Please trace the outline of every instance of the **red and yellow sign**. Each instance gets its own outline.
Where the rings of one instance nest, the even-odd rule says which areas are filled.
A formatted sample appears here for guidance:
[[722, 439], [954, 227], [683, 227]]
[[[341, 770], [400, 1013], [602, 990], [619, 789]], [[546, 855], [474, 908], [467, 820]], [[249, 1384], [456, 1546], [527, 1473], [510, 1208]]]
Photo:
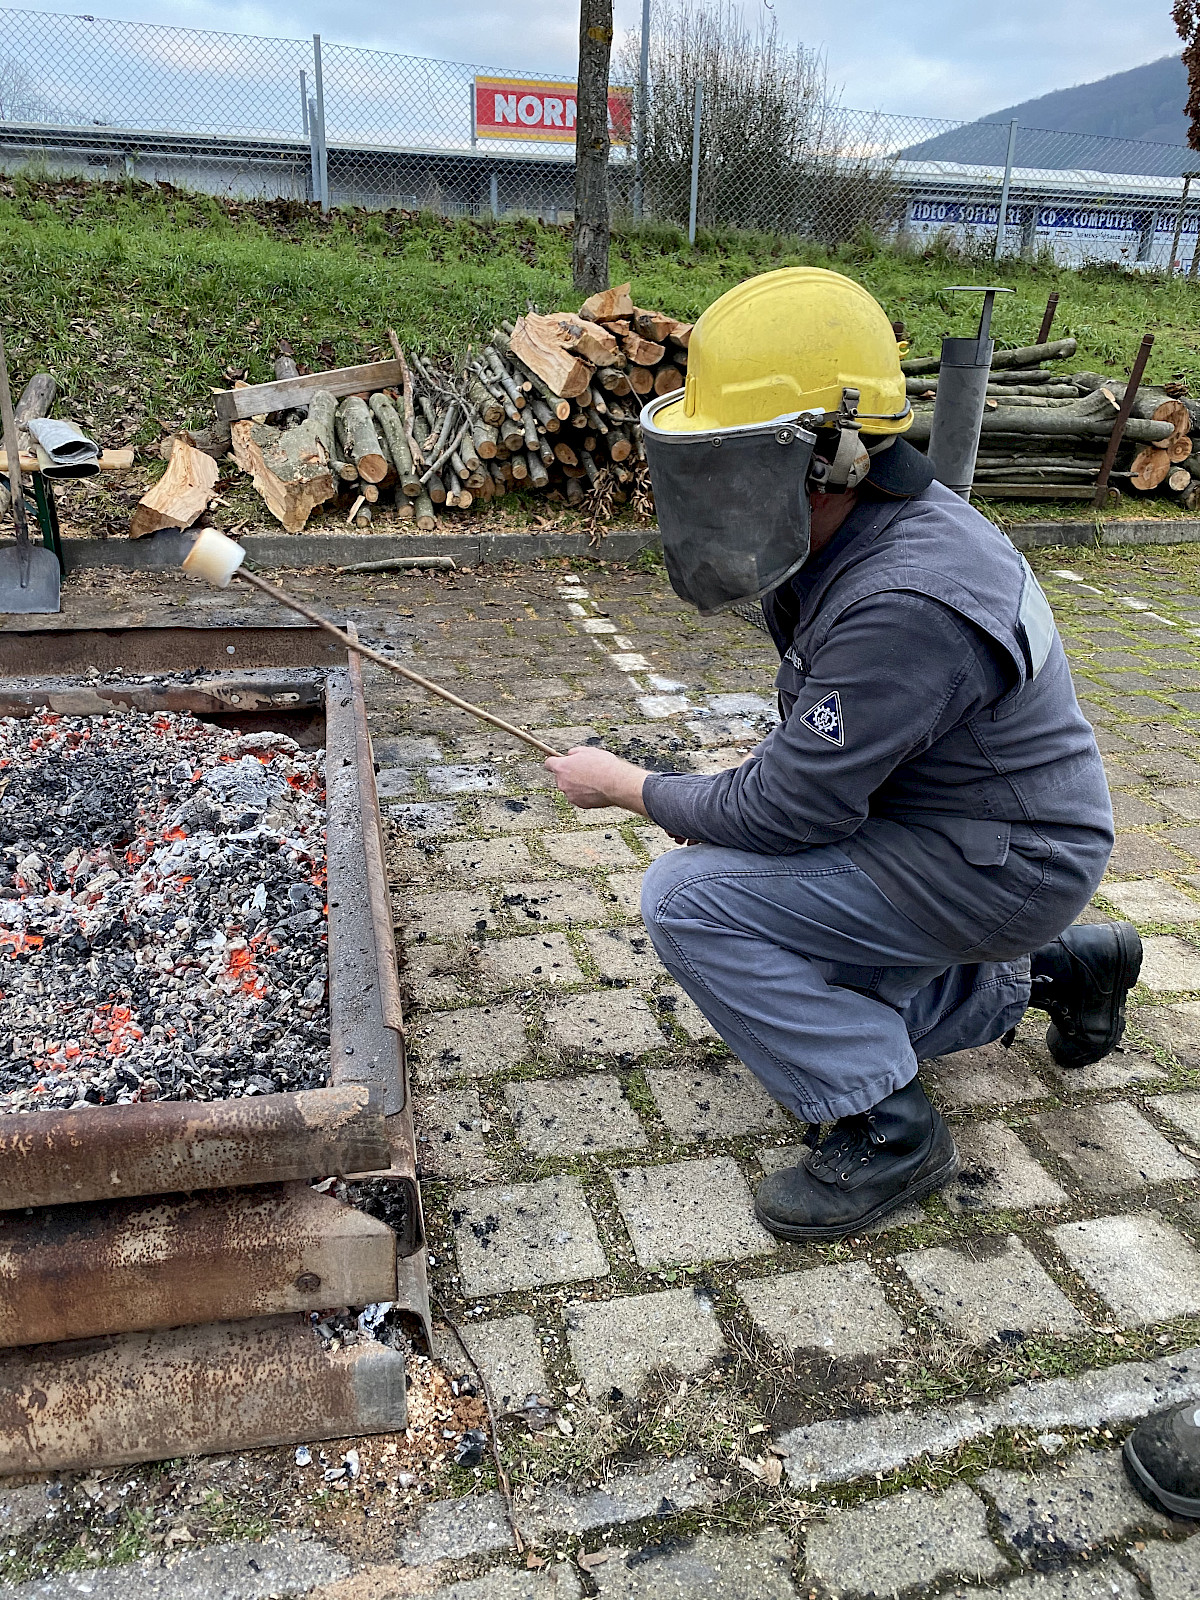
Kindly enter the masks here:
[[[479, 76], [473, 82], [473, 130], [475, 138], [575, 143], [577, 110], [576, 85], [571, 83]], [[610, 88], [608, 99], [609, 136], [613, 144], [630, 144], [632, 136], [632, 91], [628, 88]]]

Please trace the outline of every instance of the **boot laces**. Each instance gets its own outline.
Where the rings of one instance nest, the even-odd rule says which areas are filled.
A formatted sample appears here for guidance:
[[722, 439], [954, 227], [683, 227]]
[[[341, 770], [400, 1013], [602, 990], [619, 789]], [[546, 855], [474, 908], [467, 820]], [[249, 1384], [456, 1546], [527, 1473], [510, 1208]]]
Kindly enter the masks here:
[[808, 1164], [814, 1175], [827, 1181], [847, 1182], [855, 1170], [869, 1164], [886, 1142], [886, 1136], [877, 1128], [874, 1111], [841, 1119], [813, 1152]]

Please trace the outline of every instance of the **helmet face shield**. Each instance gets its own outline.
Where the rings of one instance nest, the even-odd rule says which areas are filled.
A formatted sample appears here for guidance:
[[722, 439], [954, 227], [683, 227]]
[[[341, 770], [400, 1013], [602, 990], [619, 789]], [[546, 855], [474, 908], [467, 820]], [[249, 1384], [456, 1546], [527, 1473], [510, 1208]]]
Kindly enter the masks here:
[[793, 415], [750, 426], [691, 432], [666, 431], [655, 426], [655, 413], [679, 397], [671, 392], [652, 401], [640, 416], [668, 575], [676, 593], [706, 616], [738, 602], [759, 598], [789, 578], [806, 561], [810, 546], [810, 510], [806, 489], [817, 435], [801, 424], [811, 418]]

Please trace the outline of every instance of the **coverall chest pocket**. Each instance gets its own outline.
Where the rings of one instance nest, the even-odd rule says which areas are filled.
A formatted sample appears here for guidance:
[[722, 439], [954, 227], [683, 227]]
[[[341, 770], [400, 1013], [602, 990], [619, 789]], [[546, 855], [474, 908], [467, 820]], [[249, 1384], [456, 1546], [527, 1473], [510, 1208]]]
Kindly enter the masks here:
[[782, 659], [775, 680], [778, 695], [779, 713], [782, 721], [786, 721], [793, 706], [803, 690], [807, 675], [807, 663], [793, 644]]

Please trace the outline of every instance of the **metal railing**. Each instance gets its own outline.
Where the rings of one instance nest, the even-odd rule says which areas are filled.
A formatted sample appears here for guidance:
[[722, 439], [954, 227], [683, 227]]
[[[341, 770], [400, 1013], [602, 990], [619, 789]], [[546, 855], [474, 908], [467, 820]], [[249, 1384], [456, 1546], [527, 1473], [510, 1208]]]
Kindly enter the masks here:
[[[32, 162], [53, 173], [106, 177], [133, 176], [221, 194], [469, 214], [518, 212], [566, 221], [573, 207], [572, 83], [554, 75], [504, 74], [472, 65], [308, 40], [273, 39], [3, 8], [0, 12], [0, 166], [9, 171]], [[614, 89], [610, 188], [615, 212], [689, 231], [735, 228], [806, 237], [834, 247], [864, 232], [920, 247], [941, 234], [982, 253], [1053, 253], [1060, 261], [1108, 260], [1138, 267], [1192, 269], [1200, 246], [1199, 155], [1184, 147], [987, 123], [962, 123], [857, 110], [817, 101], [797, 103], [770, 140], [756, 139], [709, 85], [649, 83], [644, 129], [635, 128], [637, 95]]]

